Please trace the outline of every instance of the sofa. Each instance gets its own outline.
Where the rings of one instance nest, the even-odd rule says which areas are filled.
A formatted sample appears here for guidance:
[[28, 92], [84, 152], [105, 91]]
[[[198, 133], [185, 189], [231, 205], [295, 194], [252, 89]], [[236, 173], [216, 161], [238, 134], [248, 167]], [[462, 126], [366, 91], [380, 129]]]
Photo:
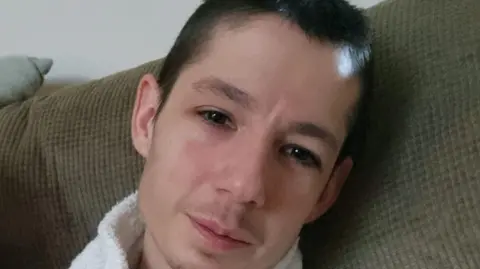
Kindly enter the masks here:
[[[480, 269], [480, 0], [388, 0], [365, 10], [374, 29], [373, 36], [374, 77], [364, 159], [358, 163], [336, 205], [316, 222], [303, 228], [301, 242], [306, 268], [318, 269], [401, 268], [437, 269], [441, 268]], [[0, 269], [66, 268], [77, 253], [95, 236], [97, 224], [114, 204], [136, 189], [143, 161], [133, 148], [130, 137], [130, 120], [136, 87], [140, 77], [147, 72], [158, 74], [162, 64], [161, 58], [133, 68], [79, 85], [66, 86], [57, 90], [12, 103], [0, 109]]]

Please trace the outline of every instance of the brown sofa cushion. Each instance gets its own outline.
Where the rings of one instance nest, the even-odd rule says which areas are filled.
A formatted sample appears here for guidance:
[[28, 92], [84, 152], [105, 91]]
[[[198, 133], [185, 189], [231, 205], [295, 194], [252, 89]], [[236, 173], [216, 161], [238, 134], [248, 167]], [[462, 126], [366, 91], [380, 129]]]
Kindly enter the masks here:
[[131, 112], [137, 84], [141, 75], [148, 71], [158, 73], [162, 61], [155, 61], [130, 70], [82, 85], [63, 89], [48, 96], [35, 97], [25, 102], [13, 104], [0, 110], [0, 268], [67, 268], [70, 261], [96, 233], [96, 227], [104, 214], [117, 201], [135, 189], [142, 165], [142, 161], [131, 145], [129, 131]]
[[438, 0], [432, 1], [410, 0], [386, 1], [368, 11], [376, 31], [374, 44], [375, 76], [375, 86], [370, 118], [370, 126], [366, 156], [349, 182], [336, 207], [323, 219], [308, 229], [303, 246], [313, 255], [306, 257], [312, 268], [334, 269], [380, 268], [384, 269], [413, 268], [431, 269], [446, 268], [480, 268], [480, 0]]
[[[302, 243], [307, 268], [479, 268], [480, 260], [480, 138], [480, 2], [476, 0], [439, 0], [433, 1], [398, 0], [385, 2], [369, 10], [375, 29], [375, 89], [366, 157], [359, 165], [338, 204], [320, 221], [306, 229]], [[117, 201], [136, 187], [142, 163], [131, 146], [129, 124], [135, 89], [140, 75], [148, 71], [158, 73], [160, 66], [158, 61], [107, 78], [56, 92], [50, 96], [36, 98], [0, 109], [0, 231], [0, 268], [64, 268], [95, 234], [96, 226], [105, 212]]]

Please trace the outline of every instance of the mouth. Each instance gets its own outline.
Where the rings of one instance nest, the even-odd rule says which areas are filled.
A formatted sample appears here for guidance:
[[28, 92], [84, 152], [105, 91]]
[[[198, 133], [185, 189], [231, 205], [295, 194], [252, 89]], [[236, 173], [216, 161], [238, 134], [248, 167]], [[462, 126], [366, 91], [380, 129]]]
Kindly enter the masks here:
[[236, 249], [247, 247], [252, 244], [243, 239], [239, 236], [234, 235], [235, 231], [223, 228], [220, 224], [214, 221], [188, 216], [191, 222], [193, 227], [199, 234], [205, 242], [208, 247], [214, 250], [223, 252], [224, 251], [228, 251]]

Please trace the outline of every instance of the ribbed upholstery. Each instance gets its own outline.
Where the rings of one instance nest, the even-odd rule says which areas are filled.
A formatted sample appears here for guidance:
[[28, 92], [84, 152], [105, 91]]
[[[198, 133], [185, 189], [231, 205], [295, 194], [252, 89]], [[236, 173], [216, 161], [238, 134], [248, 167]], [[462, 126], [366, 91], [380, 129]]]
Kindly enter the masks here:
[[[302, 243], [307, 268], [340, 269], [383, 268], [436, 269], [445, 268], [480, 269], [480, 0], [390, 0], [367, 10], [375, 29], [374, 50], [375, 78], [365, 158], [359, 163], [337, 205], [319, 221], [304, 231]], [[141, 75], [150, 71], [158, 73], [161, 60], [99, 80], [60, 90], [48, 96], [38, 97], [2, 108], [0, 116], [0, 269], [49, 268], [57, 269], [66, 268], [70, 261], [94, 235], [97, 224], [114, 203], [135, 189], [141, 172], [142, 160], [135, 154], [130, 139], [130, 119], [136, 86]]]
[[374, 88], [369, 125], [366, 156], [358, 165], [339, 202], [331, 212], [306, 231], [303, 246], [308, 252], [308, 268], [337, 269], [369, 269], [373, 268], [392, 269], [404, 268], [415, 269], [432, 269], [447, 268], [480, 269], [480, 0], [439, 0], [431, 1], [409, 0], [385, 1], [368, 11], [375, 30], [374, 47]]
[[131, 113], [137, 84], [141, 75], [147, 72], [158, 73], [161, 66], [161, 61], [155, 61], [130, 70], [78, 86], [62, 89], [48, 96], [35, 97], [23, 103], [13, 104], [0, 110], [0, 269], [20, 268], [66, 268], [70, 261], [96, 233], [96, 228], [103, 215], [119, 200], [135, 189], [141, 172], [142, 161], [132, 147], [129, 129]]

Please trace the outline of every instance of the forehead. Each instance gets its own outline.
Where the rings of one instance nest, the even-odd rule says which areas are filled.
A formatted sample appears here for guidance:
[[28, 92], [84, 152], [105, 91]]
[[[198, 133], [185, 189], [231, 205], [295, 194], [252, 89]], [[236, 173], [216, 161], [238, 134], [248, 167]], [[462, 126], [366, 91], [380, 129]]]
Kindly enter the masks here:
[[[263, 111], [269, 111], [280, 102], [286, 102], [285, 112], [294, 117], [305, 117], [312, 121], [315, 116], [324, 124], [329, 121], [336, 121], [344, 124], [356, 101], [359, 93], [359, 84], [356, 78], [346, 78], [339, 74], [336, 48], [332, 44], [307, 37], [299, 28], [285, 20], [275, 16], [259, 16], [238, 28], [230, 29], [220, 26], [215, 32], [206, 49], [204, 56], [197, 62], [188, 67], [180, 76], [178, 83], [192, 83], [205, 77], [217, 77], [247, 92], [258, 100]], [[189, 89], [188, 85], [182, 85], [181, 89]]]

